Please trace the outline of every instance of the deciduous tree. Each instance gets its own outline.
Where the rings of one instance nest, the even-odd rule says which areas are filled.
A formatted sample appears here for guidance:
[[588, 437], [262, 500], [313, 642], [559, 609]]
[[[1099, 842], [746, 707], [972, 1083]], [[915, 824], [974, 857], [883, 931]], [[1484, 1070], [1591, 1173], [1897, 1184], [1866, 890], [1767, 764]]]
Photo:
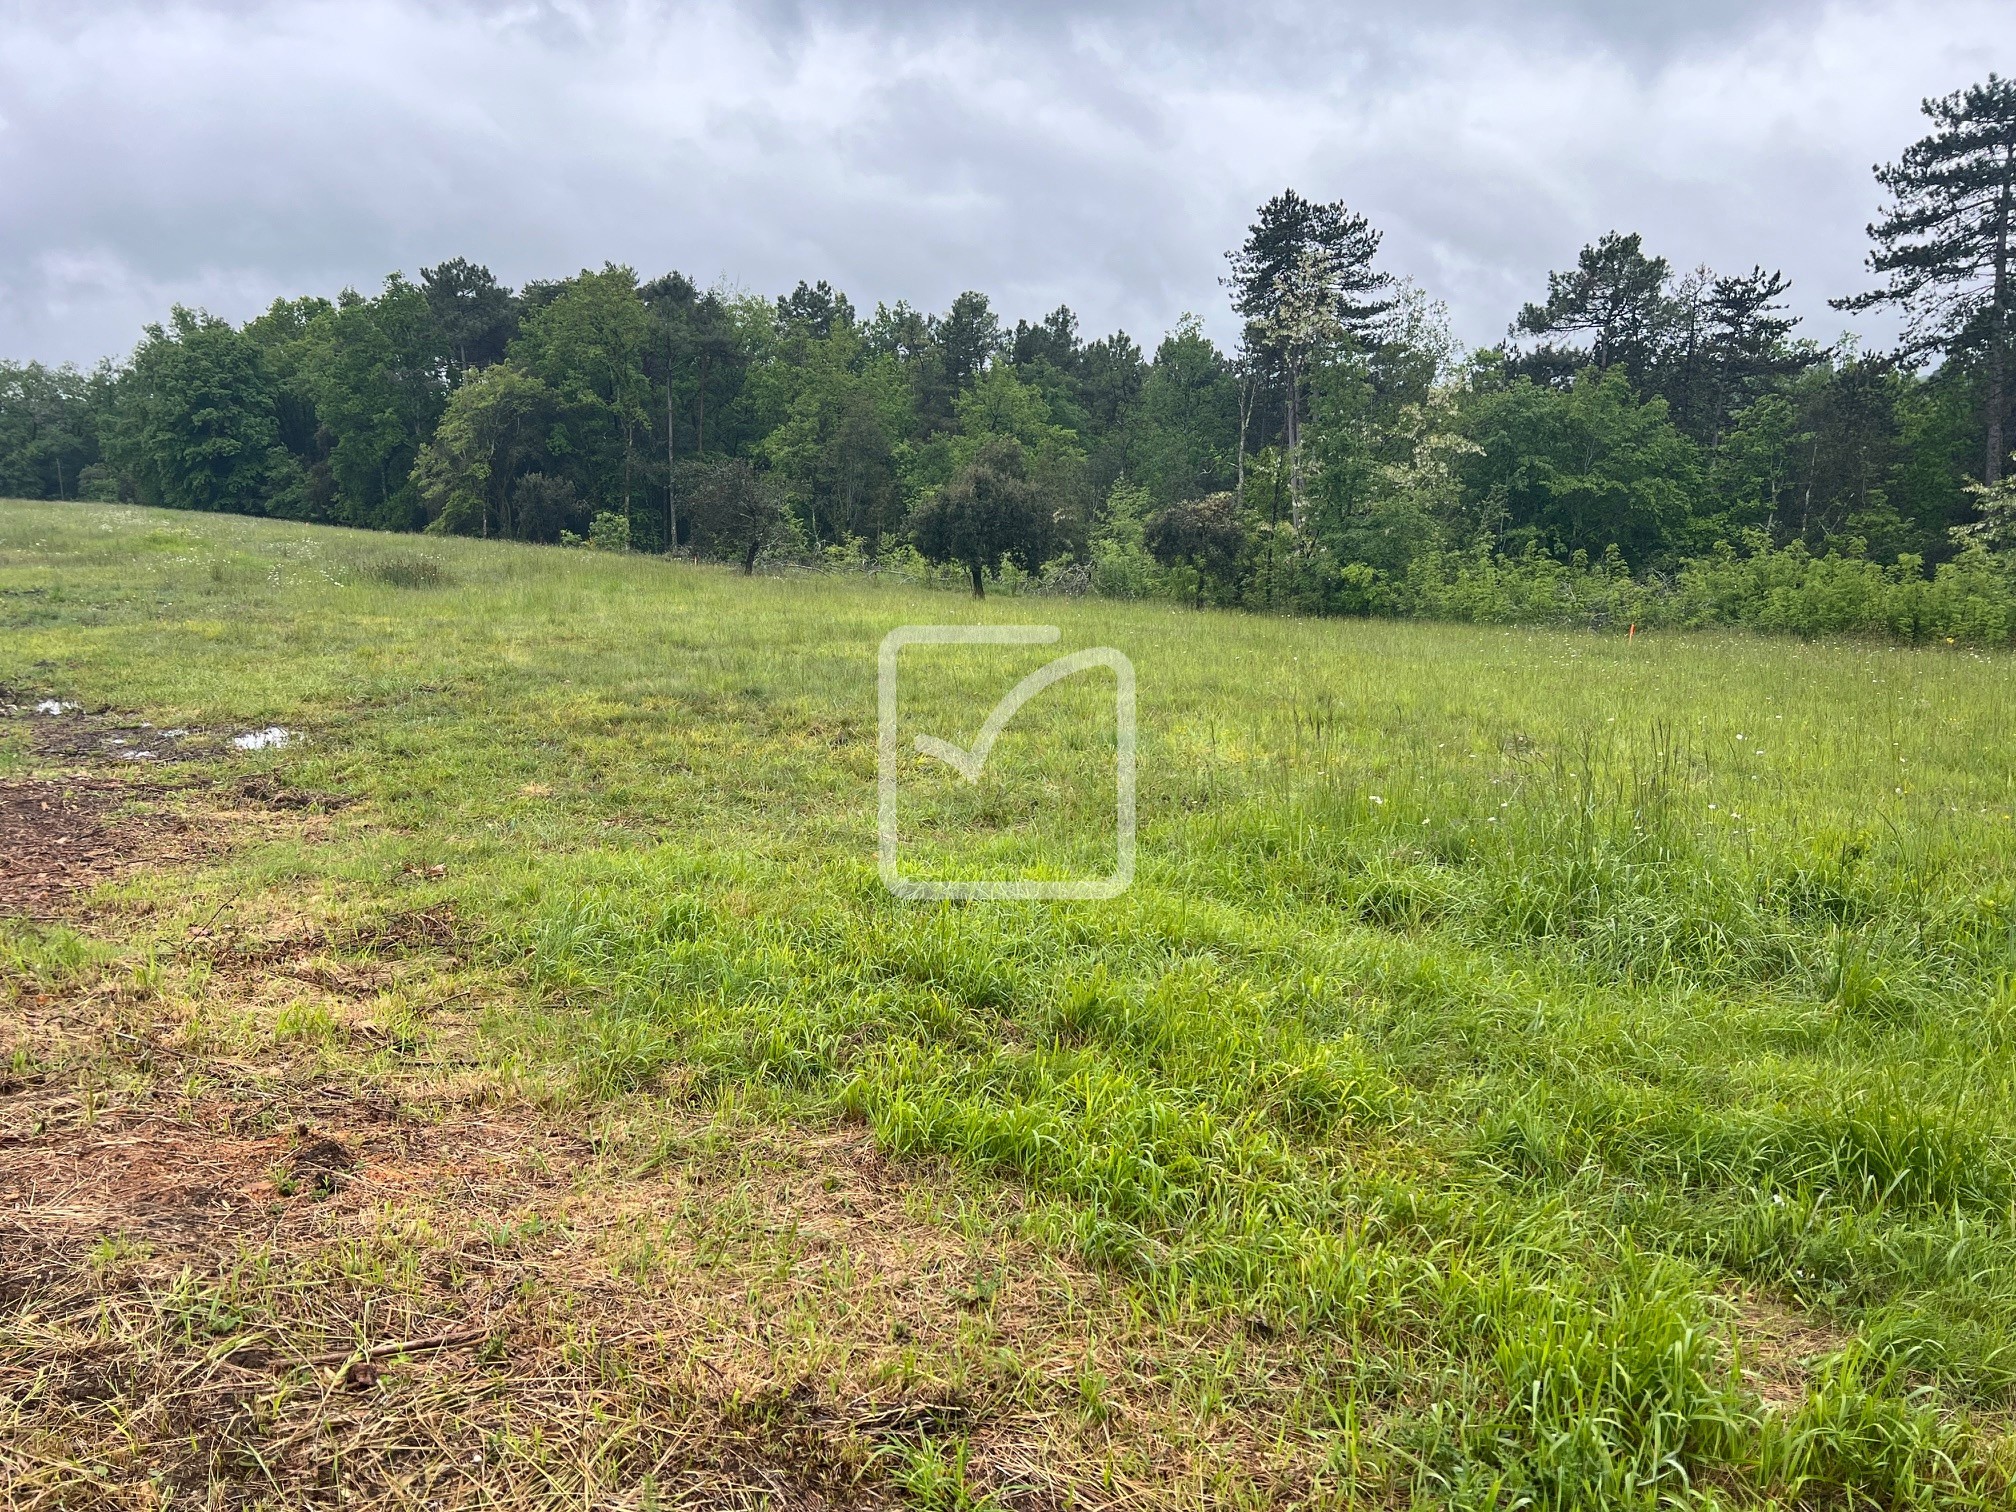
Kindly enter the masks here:
[[546, 434], [559, 405], [548, 385], [506, 362], [474, 372], [451, 396], [433, 438], [414, 465], [413, 481], [429, 516], [430, 531], [554, 540], [563, 525], [544, 519], [552, 510], [520, 508], [518, 480], [542, 459]]
[[692, 513], [695, 548], [705, 553], [738, 560], [745, 575], [751, 574], [764, 551], [789, 540], [791, 532], [781, 479], [759, 472], [742, 458], [695, 458], [682, 464], [681, 492]]
[[998, 434], [984, 441], [974, 456], [950, 482], [927, 497], [912, 514], [911, 529], [919, 551], [933, 562], [956, 562], [968, 569], [974, 598], [984, 597], [986, 575], [998, 572], [1003, 561], [1011, 560], [1030, 571], [1044, 558], [1050, 524], [1039, 498], [1021, 442]]
[[583, 490], [598, 507], [612, 504], [631, 518], [642, 441], [653, 429], [652, 394], [643, 362], [657, 335], [631, 268], [609, 264], [598, 272], [585, 271], [565, 283], [544, 306], [525, 317], [511, 355], [529, 372], [542, 379], [564, 402], [577, 479], [590, 485]]
[[1249, 536], [1237, 498], [1230, 492], [1218, 492], [1199, 499], [1184, 501], [1164, 508], [1149, 519], [1143, 536], [1149, 552], [1165, 567], [1188, 566], [1193, 574], [1193, 603], [1201, 608], [1207, 582], [1228, 583], [1235, 573]]
[[22, 364], [0, 361], [0, 497], [78, 498], [80, 473], [98, 459], [97, 407], [93, 378], [68, 365], [52, 369], [36, 362]]
[[276, 474], [289, 460], [278, 444], [273, 380], [258, 344], [224, 320], [177, 306], [166, 325], [150, 325], [121, 382], [106, 446], [113, 461], [135, 480], [141, 502], [174, 508], [266, 514]]

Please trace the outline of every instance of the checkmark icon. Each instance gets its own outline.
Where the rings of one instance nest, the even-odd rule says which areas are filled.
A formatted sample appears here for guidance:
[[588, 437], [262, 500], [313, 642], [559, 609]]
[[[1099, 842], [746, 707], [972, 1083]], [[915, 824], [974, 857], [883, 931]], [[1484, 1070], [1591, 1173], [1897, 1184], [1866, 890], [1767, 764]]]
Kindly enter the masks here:
[[1117, 654], [1106, 648], [1097, 648], [1061, 656], [1020, 681], [998, 703], [980, 728], [970, 750], [935, 736], [917, 735], [913, 744], [920, 753], [935, 756], [956, 768], [969, 784], [978, 782], [991, 749], [1008, 722], [1034, 696], [1051, 685], [1088, 668], [1114, 665], [1112, 658]]
[[1055, 626], [905, 626], [891, 632], [882, 642], [878, 664], [878, 849], [882, 880], [892, 893], [906, 899], [1094, 899], [1115, 897], [1132, 882], [1135, 847], [1135, 677], [1131, 661], [1115, 648], [1099, 647], [1065, 654], [1020, 680], [995, 705], [968, 747], [935, 735], [918, 734], [911, 743], [916, 752], [945, 761], [970, 784], [978, 783], [996, 740], [1023, 706], [1045, 689], [1080, 672], [1103, 666], [1115, 672], [1116, 757], [1115, 776], [1117, 850], [1115, 871], [1106, 876], [1075, 880], [971, 881], [929, 881], [904, 878], [898, 860], [898, 797], [901, 749], [897, 699], [898, 657], [907, 645], [1018, 645], [1054, 643], [1061, 635]]

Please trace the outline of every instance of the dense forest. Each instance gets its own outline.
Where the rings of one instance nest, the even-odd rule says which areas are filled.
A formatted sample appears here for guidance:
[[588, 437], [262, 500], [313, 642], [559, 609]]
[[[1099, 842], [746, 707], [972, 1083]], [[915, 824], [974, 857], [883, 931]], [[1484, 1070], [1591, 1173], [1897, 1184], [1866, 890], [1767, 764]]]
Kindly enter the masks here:
[[971, 585], [1179, 597], [1187, 602], [1338, 613], [1425, 613], [1486, 620], [1728, 622], [2006, 641], [2016, 629], [2016, 495], [2004, 473], [2009, 444], [2016, 83], [1995, 78], [1925, 105], [1929, 134], [1876, 173], [1884, 200], [1870, 233], [1870, 286], [1833, 301], [1841, 309], [1894, 308], [1904, 334], [1892, 350], [1823, 343], [1788, 316], [1779, 272], [1676, 268], [1634, 234], [1608, 233], [1548, 279], [1494, 348], [1461, 351], [1433, 297], [1380, 267], [1380, 231], [1359, 213], [1286, 190], [1261, 207], [1223, 278], [1242, 336], [1224, 351], [1188, 316], [1147, 352], [1124, 332], [1088, 340], [1069, 307], [1008, 327], [983, 293], [962, 293], [942, 314], [879, 304], [867, 314], [822, 281], [771, 299], [614, 265], [513, 290], [462, 258], [387, 279], [377, 293], [283, 299], [243, 326], [179, 307], [124, 360], [91, 371], [0, 362], [0, 496], [117, 500], [405, 531], [449, 532], [716, 558], [939, 573]]

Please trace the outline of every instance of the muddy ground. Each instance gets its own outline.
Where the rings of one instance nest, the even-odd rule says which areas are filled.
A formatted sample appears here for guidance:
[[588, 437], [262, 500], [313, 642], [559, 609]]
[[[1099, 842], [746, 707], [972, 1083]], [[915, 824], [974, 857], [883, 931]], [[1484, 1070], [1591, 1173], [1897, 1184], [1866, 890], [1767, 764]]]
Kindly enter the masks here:
[[69, 899], [141, 867], [178, 860], [196, 847], [199, 837], [185, 819], [159, 810], [157, 791], [106, 778], [75, 777], [56, 780], [24, 779], [0, 780], [0, 912], [49, 918]]

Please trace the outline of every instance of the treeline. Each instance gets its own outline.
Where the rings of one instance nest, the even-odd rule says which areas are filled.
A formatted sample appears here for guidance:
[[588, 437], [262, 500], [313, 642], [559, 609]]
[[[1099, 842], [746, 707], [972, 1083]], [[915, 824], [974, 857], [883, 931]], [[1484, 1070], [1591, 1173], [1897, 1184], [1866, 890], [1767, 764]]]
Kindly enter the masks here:
[[1877, 286], [1835, 304], [1900, 309], [1905, 338], [1882, 352], [1801, 332], [1776, 271], [1679, 271], [1631, 234], [1608, 234], [1549, 280], [1493, 349], [1460, 351], [1436, 302], [1379, 268], [1379, 231], [1344, 206], [1285, 192], [1262, 206], [1224, 280], [1243, 327], [1235, 350], [1221, 350], [1189, 316], [1146, 353], [1124, 332], [1088, 341], [1068, 307], [1009, 328], [980, 292], [935, 314], [900, 303], [865, 313], [822, 281], [773, 300], [616, 266], [512, 290], [464, 259], [387, 279], [377, 294], [284, 300], [243, 326], [179, 308], [124, 361], [91, 371], [0, 363], [0, 496], [111, 499], [361, 526], [682, 552], [738, 562], [941, 564], [982, 592], [991, 581], [1306, 612], [1431, 614], [1505, 621], [1615, 619], [2009, 639], [2016, 504], [2005, 478], [2015, 306], [2016, 84], [1993, 78], [1925, 107], [1932, 131], [1877, 175], [1889, 199], [1871, 233]]

